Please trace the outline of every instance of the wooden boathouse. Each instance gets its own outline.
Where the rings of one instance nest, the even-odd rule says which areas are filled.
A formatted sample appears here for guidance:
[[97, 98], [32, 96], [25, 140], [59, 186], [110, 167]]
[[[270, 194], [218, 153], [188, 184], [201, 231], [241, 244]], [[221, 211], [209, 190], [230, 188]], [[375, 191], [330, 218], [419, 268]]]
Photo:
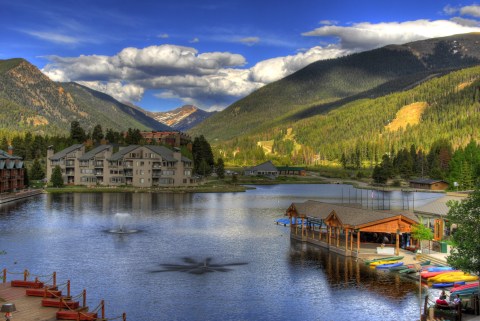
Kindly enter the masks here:
[[[290, 217], [291, 238], [324, 247], [334, 252], [347, 256], [359, 257], [374, 254], [393, 254], [398, 255], [401, 243], [405, 244], [405, 240], [409, 238], [412, 224], [419, 223], [413, 213], [405, 211], [392, 211], [364, 209], [359, 206], [334, 204], [310, 200], [303, 203], [292, 203], [285, 213]], [[382, 244], [375, 240], [381, 235], [390, 241]]]

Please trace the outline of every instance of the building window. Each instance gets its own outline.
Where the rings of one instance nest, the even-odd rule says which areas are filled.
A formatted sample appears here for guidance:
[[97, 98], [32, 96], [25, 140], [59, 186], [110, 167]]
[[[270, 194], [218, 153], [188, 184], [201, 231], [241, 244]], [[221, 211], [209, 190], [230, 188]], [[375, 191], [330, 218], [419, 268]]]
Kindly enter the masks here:
[[144, 182], [144, 178], [141, 178], [140, 181], [141, 184], [145, 183]]

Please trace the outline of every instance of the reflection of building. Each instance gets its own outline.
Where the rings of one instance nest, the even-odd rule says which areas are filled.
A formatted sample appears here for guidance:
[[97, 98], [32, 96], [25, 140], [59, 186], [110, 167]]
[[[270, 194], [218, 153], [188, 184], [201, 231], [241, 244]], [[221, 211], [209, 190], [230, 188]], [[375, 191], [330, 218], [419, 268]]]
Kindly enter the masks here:
[[[400, 243], [405, 243], [408, 235], [411, 231], [411, 226], [418, 222], [413, 213], [405, 212], [364, 209], [357, 207], [326, 203], [310, 200], [303, 203], [292, 203], [286, 213], [290, 218], [291, 238], [321, 246], [346, 256], [361, 256], [366, 253], [370, 253], [377, 246], [371, 244], [367, 246], [367, 237], [376, 234], [387, 236], [390, 240], [395, 239], [395, 248], [389, 248], [398, 255]], [[302, 219], [301, 224], [296, 220]], [[363, 241], [364, 247], [360, 246]]]
[[466, 198], [466, 196], [455, 194], [457, 195], [447, 195], [434, 200], [422, 206], [418, 207], [414, 209], [414, 213], [419, 217], [422, 223], [433, 230], [434, 234], [434, 240], [438, 241], [442, 240], [444, 236], [450, 232], [446, 227], [445, 220], [445, 216], [449, 213], [449, 208], [447, 205], [447, 201], [456, 201], [460, 202]]
[[133, 145], [121, 148], [114, 154], [112, 145], [101, 145], [86, 153], [84, 145], [78, 144], [69, 147], [57, 153], [53, 154], [53, 149], [49, 148], [47, 155], [47, 177], [50, 178], [54, 167], [60, 166], [65, 183], [75, 185], [103, 185], [114, 186], [127, 185], [137, 187], [176, 186], [184, 186], [191, 185], [196, 182], [192, 177], [193, 163], [190, 159], [183, 157], [178, 149], [172, 150], [162, 146], [145, 145], [147, 146]]
[[10, 192], [14, 192], [20, 189], [24, 189], [24, 164], [21, 158], [13, 155], [13, 150], [10, 146], [8, 153], [0, 149], [0, 193]]
[[162, 144], [167, 145], [173, 147], [177, 147], [186, 146], [191, 152], [192, 148], [192, 141], [190, 136], [186, 134], [181, 132], [159, 131], [150, 131], [148, 132], [142, 132], [140, 133], [147, 143], [151, 143], [154, 142], [158, 144]]
[[423, 189], [434, 190], [445, 190], [448, 188], [449, 184], [446, 182], [442, 180], [428, 179], [416, 179], [410, 181], [410, 187], [413, 188]]

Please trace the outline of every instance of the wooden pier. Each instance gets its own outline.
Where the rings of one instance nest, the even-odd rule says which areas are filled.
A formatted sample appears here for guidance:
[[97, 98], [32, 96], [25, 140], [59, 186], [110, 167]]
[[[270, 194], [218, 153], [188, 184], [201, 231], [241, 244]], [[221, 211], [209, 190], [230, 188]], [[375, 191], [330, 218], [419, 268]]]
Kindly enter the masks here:
[[[5, 283], [0, 283], [0, 305], [4, 303], [14, 303], [17, 311], [13, 313], [13, 320], [17, 320], [48, 321], [56, 321], [56, 315], [57, 309], [53, 309], [48, 307], [42, 307], [41, 301], [44, 298], [40, 297], [27, 296], [25, 293], [25, 288], [19, 287], [12, 287], [10, 281]], [[0, 317], [4, 317], [0, 315]]]
[[2, 204], [15, 201], [21, 199], [41, 194], [43, 193], [43, 190], [39, 189], [34, 189], [30, 190], [23, 190], [18, 192], [12, 193], [8, 193], [0, 194], [0, 204]]

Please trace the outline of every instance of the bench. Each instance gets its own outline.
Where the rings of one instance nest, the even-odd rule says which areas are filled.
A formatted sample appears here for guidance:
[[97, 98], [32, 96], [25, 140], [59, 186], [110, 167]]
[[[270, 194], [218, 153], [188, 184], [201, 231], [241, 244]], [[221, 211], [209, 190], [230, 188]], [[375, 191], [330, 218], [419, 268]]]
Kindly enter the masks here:
[[391, 247], [377, 247], [376, 250], [377, 250], [377, 254], [395, 255], [395, 248]]

